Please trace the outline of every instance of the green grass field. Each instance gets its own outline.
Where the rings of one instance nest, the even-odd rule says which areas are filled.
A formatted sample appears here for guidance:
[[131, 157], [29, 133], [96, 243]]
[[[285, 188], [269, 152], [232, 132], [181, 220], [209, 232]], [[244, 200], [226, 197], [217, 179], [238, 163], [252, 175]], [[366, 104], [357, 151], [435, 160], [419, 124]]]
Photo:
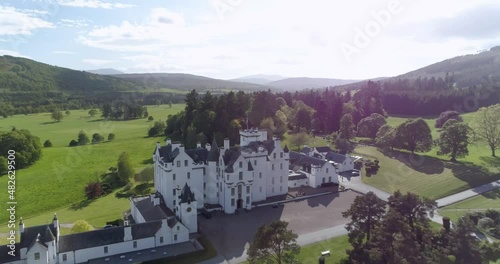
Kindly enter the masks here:
[[492, 208], [500, 211], [500, 189], [496, 189], [496, 190], [488, 192], [478, 196], [470, 198], [465, 200], [442, 208], [438, 211], [441, 215], [450, 217], [451, 221], [457, 221], [461, 217], [466, 214], [470, 212], [479, 211], [483, 211]]
[[432, 199], [436, 199], [456, 193], [473, 187], [500, 179], [500, 174], [491, 172], [486, 168], [466, 163], [453, 163], [433, 157], [422, 155], [413, 155], [409, 153], [400, 151], [386, 151], [382, 153], [374, 147], [357, 147], [355, 153], [368, 158], [377, 159], [380, 161], [380, 168], [378, 173], [369, 177], [363, 176], [363, 182], [390, 193], [399, 190], [403, 192], [412, 192]]
[[299, 254], [296, 258], [303, 264], [317, 264], [322, 251], [330, 250], [331, 254], [330, 256], [325, 257], [325, 263], [338, 263], [343, 257], [347, 256], [345, 250], [351, 247], [348, 241], [348, 235], [338, 237], [319, 242], [302, 247]]
[[[70, 223], [81, 218], [96, 226], [103, 226], [106, 221], [114, 220], [122, 217], [122, 212], [130, 207], [127, 199], [118, 199], [111, 195], [97, 200], [89, 204], [81, 203], [85, 200], [83, 189], [86, 183], [95, 180], [111, 166], [116, 166], [118, 157], [121, 152], [128, 152], [132, 162], [137, 171], [143, 168], [150, 159], [157, 141], [163, 141], [164, 137], [152, 138], [147, 138], [147, 129], [153, 124], [145, 119], [126, 121], [104, 121], [97, 117], [93, 118], [86, 118], [88, 110], [73, 111], [59, 123], [52, 123], [49, 114], [17, 115], [0, 121], [1, 130], [9, 130], [13, 125], [18, 129], [27, 129], [40, 138], [42, 143], [47, 139], [51, 140], [55, 147], [43, 149], [42, 158], [34, 165], [28, 168], [16, 171], [16, 195], [17, 205], [16, 212], [17, 218], [24, 217], [28, 225], [34, 225], [46, 223], [51, 220], [54, 212], [59, 213], [61, 223]], [[96, 132], [102, 133], [106, 139], [108, 133], [115, 133], [116, 137], [114, 141], [75, 147], [66, 147], [71, 139], [76, 139], [78, 133], [81, 129], [85, 130], [89, 136]], [[158, 119], [166, 120], [167, 116], [183, 109], [184, 105], [178, 104], [170, 108], [166, 105], [158, 106], [148, 106], [148, 113]], [[6, 225], [7, 215], [3, 213], [0, 217], [1, 230]], [[6, 187], [7, 177], [0, 177], [0, 184]], [[3, 194], [0, 198], [1, 203], [5, 204], [8, 196]]]

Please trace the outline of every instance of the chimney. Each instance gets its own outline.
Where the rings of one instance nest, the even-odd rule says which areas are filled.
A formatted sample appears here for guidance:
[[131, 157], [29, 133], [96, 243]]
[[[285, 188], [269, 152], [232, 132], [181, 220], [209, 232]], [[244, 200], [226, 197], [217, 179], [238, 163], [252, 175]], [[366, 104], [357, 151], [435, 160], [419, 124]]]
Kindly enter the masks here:
[[128, 222], [128, 221], [126, 221], [124, 221], [124, 237], [124, 241], [128, 241], [133, 240], [131, 229], [131, 225], [125, 225], [126, 222], [127, 222], [127, 224], [129, 223]]
[[185, 148], [183, 144], [182, 144], [178, 147], [179, 149], [179, 153], [181, 153], [185, 152]]
[[166, 143], [166, 145], [172, 144], [172, 142], [170, 138], [167, 138]]
[[276, 147], [280, 147], [281, 145], [281, 139], [277, 137], [273, 137], [274, 142], [274, 146]]
[[205, 146], [206, 150], [209, 151], [211, 150], [211, 145], [208, 143], [206, 143]]
[[24, 233], [24, 226], [25, 228], [22, 216], [20, 219], [19, 226], [19, 230], [21, 234]]
[[230, 143], [229, 139], [227, 138], [225, 138], [224, 141], [224, 148], [225, 150], [229, 149]]
[[202, 142], [198, 141], [197, 142], [196, 148], [201, 148], [201, 143]]
[[59, 224], [58, 223], [58, 219], [56, 213], [54, 213], [53, 224], [54, 228], [58, 228]]

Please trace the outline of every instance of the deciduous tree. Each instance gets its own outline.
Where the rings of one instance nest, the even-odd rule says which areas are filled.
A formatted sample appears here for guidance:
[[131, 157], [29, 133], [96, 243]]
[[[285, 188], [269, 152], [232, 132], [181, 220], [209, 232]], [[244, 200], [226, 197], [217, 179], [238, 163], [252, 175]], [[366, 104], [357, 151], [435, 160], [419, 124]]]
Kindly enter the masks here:
[[8, 150], [13, 150], [16, 154], [15, 164], [16, 169], [21, 169], [29, 166], [33, 164], [41, 157], [42, 153], [42, 148], [41, 143], [39, 138], [33, 135], [27, 130], [21, 129], [23, 130], [14, 130], [7, 132], [0, 132], [0, 149], [1, 150], [0, 156], [7, 158], [8, 156]]
[[451, 161], [456, 161], [456, 157], [463, 157], [469, 154], [468, 146], [471, 141], [469, 135], [471, 131], [470, 127], [466, 124], [457, 121], [453, 119], [450, 119], [443, 125], [440, 137], [437, 141], [438, 145], [441, 148], [438, 152], [439, 155], [444, 155], [449, 154]]
[[377, 133], [381, 127], [387, 123], [385, 117], [379, 114], [375, 113], [374, 113], [369, 116], [365, 118], [362, 119], [358, 125], [357, 130], [357, 135], [360, 137], [368, 137], [373, 139], [376, 137]]
[[61, 111], [57, 110], [56, 110], [51, 113], [51, 117], [54, 121], [59, 122], [63, 119], [63, 115]]
[[122, 152], [119, 157], [117, 167], [117, 172], [120, 179], [122, 183], [128, 183], [130, 179], [134, 174], [134, 170], [129, 157], [128, 153], [124, 152]]
[[355, 126], [353, 122], [353, 118], [351, 114], [345, 114], [342, 118], [340, 122], [340, 126], [339, 135], [340, 138], [349, 140], [353, 138], [355, 135]]
[[479, 109], [472, 123], [472, 127], [474, 131], [474, 134], [477, 140], [480, 141], [486, 142], [490, 148], [493, 157], [496, 157], [495, 150], [500, 147], [500, 104], [495, 105]]
[[94, 230], [93, 226], [89, 224], [89, 223], [84, 220], [80, 220], [76, 221], [71, 229], [72, 232], [74, 233], [78, 233], [90, 231]]
[[418, 152], [424, 152], [429, 151], [432, 147], [432, 140], [431, 131], [427, 123], [423, 119], [419, 118], [417, 119], [412, 119], [408, 120], [401, 124], [396, 128], [395, 135], [395, 142], [398, 148], [409, 150], [413, 153], [417, 151]]
[[248, 250], [248, 261], [251, 263], [275, 263], [279, 264], [286, 263], [292, 263], [294, 256], [299, 253], [300, 249], [296, 242], [298, 235], [289, 230], [288, 229], [288, 222], [276, 220], [269, 224], [265, 224], [259, 227], [252, 241]]

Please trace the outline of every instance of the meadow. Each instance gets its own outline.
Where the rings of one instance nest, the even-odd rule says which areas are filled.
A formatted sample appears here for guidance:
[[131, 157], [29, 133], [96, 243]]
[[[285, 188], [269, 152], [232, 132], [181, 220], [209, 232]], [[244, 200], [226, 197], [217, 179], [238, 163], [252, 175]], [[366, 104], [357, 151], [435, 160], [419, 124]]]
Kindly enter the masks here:
[[[0, 130], [9, 130], [14, 126], [18, 129], [27, 129], [33, 134], [39, 137], [42, 143], [49, 138], [54, 146], [50, 148], [43, 148], [41, 159], [31, 167], [16, 171], [16, 197], [17, 205], [16, 212], [17, 218], [23, 217], [27, 225], [34, 225], [46, 223], [51, 221], [53, 213], [57, 212], [60, 216], [61, 223], [71, 223], [82, 218], [95, 226], [104, 226], [107, 221], [122, 218], [122, 213], [129, 208], [129, 200], [124, 198], [118, 199], [112, 194], [88, 203], [85, 198], [83, 189], [88, 182], [96, 180], [112, 166], [116, 166], [119, 154], [125, 151], [129, 154], [133, 165], [137, 172], [149, 164], [157, 141], [163, 142], [165, 137], [147, 138], [147, 129], [153, 124], [145, 119], [125, 121], [107, 121], [97, 117], [88, 117], [88, 110], [72, 110], [69, 116], [65, 116], [61, 122], [52, 122], [49, 113], [18, 115], [0, 120]], [[115, 140], [75, 147], [68, 147], [69, 142], [73, 139], [77, 139], [77, 134], [82, 129], [91, 137], [93, 133], [100, 133], [107, 139], [108, 133], [115, 133]], [[171, 109], [168, 105], [148, 106], [149, 115], [153, 116], [156, 120], [166, 120], [167, 116], [179, 112], [184, 108], [184, 104], [175, 104]], [[6, 227], [7, 215], [3, 213], [0, 217], [0, 232], [4, 232]], [[0, 177], [0, 186], [7, 186], [7, 177]], [[8, 196], [3, 194], [0, 198], [1, 203], [5, 204]]]

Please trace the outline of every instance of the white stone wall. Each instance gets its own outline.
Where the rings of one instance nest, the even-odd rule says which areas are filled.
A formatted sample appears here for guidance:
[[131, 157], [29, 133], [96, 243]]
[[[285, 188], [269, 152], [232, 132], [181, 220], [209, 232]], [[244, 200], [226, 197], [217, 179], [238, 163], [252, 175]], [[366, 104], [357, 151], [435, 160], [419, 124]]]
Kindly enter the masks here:
[[[28, 250], [26, 255], [27, 257], [27, 263], [32, 264], [45, 264], [49, 263], [49, 257], [47, 249], [38, 243], [35, 243], [33, 247], [29, 250]], [[39, 256], [40, 256], [38, 260], [35, 260], [35, 254], [39, 252]]]

